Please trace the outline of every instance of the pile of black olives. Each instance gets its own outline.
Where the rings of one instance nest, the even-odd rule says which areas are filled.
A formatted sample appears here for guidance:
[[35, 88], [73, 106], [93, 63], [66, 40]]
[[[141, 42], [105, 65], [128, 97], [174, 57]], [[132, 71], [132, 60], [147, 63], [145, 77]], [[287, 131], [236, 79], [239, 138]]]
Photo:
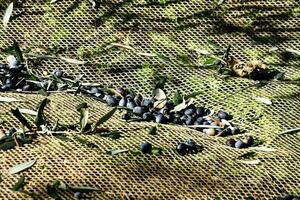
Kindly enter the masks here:
[[[102, 100], [106, 102], [107, 105], [112, 106], [119, 106], [129, 111], [122, 115], [122, 119], [127, 120], [139, 118], [142, 121], [152, 121], [157, 123], [166, 124], [170, 124], [185, 125], [193, 127], [202, 132], [208, 135], [213, 136], [225, 136], [230, 135], [239, 134], [240, 132], [239, 128], [228, 124], [230, 122], [226, 121], [231, 117], [227, 112], [221, 111], [212, 114], [212, 110], [192, 104], [181, 110], [176, 112], [172, 112], [176, 105], [170, 100], [166, 100], [163, 106], [159, 107], [155, 107], [156, 100], [154, 97], [150, 98], [144, 98], [141, 94], [136, 94], [128, 93], [126, 89], [120, 88], [114, 89], [115, 93], [108, 93], [101, 88], [95, 87], [91, 87], [88, 94], [98, 97], [102, 97]], [[227, 123], [227, 124], [223, 123], [224, 119]]]

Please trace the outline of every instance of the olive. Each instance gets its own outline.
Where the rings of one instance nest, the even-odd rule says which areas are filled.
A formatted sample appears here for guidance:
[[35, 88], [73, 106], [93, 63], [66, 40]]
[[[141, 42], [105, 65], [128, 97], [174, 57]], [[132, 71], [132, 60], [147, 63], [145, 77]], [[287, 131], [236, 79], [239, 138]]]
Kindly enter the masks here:
[[187, 145], [184, 143], [180, 143], [176, 146], [176, 150], [179, 155], [185, 155], [187, 153], [188, 149], [188, 145]]
[[143, 115], [144, 111], [145, 113], [145, 108], [140, 106], [136, 106], [135, 108], [134, 106], [133, 113], [134, 113], [138, 115]]
[[144, 142], [144, 143], [140, 145], [140, 149], [142, 153], [147, 153], [151, 152], [152, 148], [152, 145], [150, 143], [146, 142]]
[[118, 105], [118, 101], [114, 96], [108, 95], [106, 98], [106, 103], [110, 106], [114, 106]]
[[251, 136], [249, 136], [247, 137], [245, 142], [247, 146], [252, 146], [254, 142], [254, 138]]
[[232, 139], [229, 139], [226, 141], [226, 145], [231, 147], [235, 147], [236, 140], [235, 142], [235, 140], [231, 138]]
[[228, 119], [229, 118], [229, 114], [227, 112], [221, 111], [218, 113], [218, 117], [221, 119]]
[[130, 115], [128, 113], [124, 113], [126, 114], [123, 114], [121, 118], [124, 120], [126, 120], [126, 121], [130, 119]]
[[246, 145], [243, 141], [239, 140], [237, 140], [235, 144], [235, 148], [245, 148], [246, 146]]
[[152, 113], [148, 112], [147, 112], [143, 114], [142, 118], [147, 121], [149, 121], [153, 119], [153, 117]]
[[124, 107], [126, 107], [127, 101], [125, 98], [122, 98], [119, 102], [119, 106]]

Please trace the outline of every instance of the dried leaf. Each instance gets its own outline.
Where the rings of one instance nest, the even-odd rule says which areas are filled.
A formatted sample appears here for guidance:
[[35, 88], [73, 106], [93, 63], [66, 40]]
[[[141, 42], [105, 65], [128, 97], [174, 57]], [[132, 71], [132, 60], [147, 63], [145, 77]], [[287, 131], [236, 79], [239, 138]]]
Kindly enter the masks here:
[[262, 97], [255, 97], [255, 101], [256, 100], [263, 103], [267, 105], [272, 105], [272, 101], [270, 99]]
[[35, 116], [38, 114], [36, 111], [28, 109], [19, 109], [19, 111], [23, 114], [27, 114]]
[[96, 7], [96, 2], [93, 0], [89, 0], [89, 1], [92, 5], [92, 7]]
[[206, 50], [200, 49], [195, 49], [196, 52], [203, 55], [207, 55], [208, 56], [212, 54]]
[[36, 162], [36, 160], [30, 160], [32, 161], [25, 162], [17, 165], [9, 169], [9, 173], [10, 175], [15, 174], [16, 174], [25, 170], [32, 167]]
[[166, 95], [162, 89], [158, 88], [154, 90], [154, 98], [157, 100], [165, 100], [167, 98]]
[[285, 51], [296, 55], [300, 56], [300, 51], [288, 48], [286, 48]]
[[0, 102], [5, 102], [9, 103], [14, 102], [19, 102], [23, 100], [14, 99], [16, 98], [4, 97], [0, 97]]
[[77, 109], [80, 113], [80, 129], [81, 127], [80, 131], [83, 132], [84, 132], [87, 124], [88, 123], [89, 111], [87, 104], [88, 103], [84, 103], [80, 104], [78, 107], [77, 105]]
[[33, 128], [31, 126], [25, 117], [21, 114], [18, 108], [14, 109], [11, 109], [12, 114], [25, 126], [30, 130]]
[[71, 191], [75, 193], [76, 192], [86, 193], [96, 191], [100, 191], [100, 189], [92, 187], [84, 186], [80, 186], [78, 187], [70, 187], [71, 190], [73, 190]]
[[44, 125], [46, 124], [46, 120], [44, 114], [44, 110], [47, 105], [50, 101], [50, 100], [46, 98], [42, 100], [39, 104], [39, 106], [37, 110], [37, 115], [35, 119], [35, 123], [37, 127], [41, 127], [39, 126]]
[[10, 3], [5, 12], [3, 19], [3, 25], [6, 26], [8, 25], [6, 24], [8, 24], [13, 11], [13, 3], [14, 2]]
[[99, 134], [101, 137], [108, 137], [112, 139], [119, 139], [121, 137], [121, 133], [118, 131], [110, 131], [112, 132], [107, 132]]
[[133, 50], [133, 51], [136, 50], [132, 47], [131, 46], [118, 43], [113, 43], [109, 45], [106, 49], [109, 49], [113, 47], [124, 48], [124, 49]]
[[106, 114], [99, 119], [94, 126], [93, 129], [94, 130], [100, 125], [102, 124], [111, 118], [114, 114], [118, 108], [116, 107], [114, 108]]
[[155, 57], [158, 55], [149, 53], [138, 52], [137, 55], [139, 55], [149, 57]]
[[186, 101], [183, 99], [182, 103], [181, 103], [176, 106], [175, 106], [173, 110], [170, 111], [173, 112], [179, 112], [187, 107]]
[[108, 153], [106, 154], [115, 155], [122, 153], [130, 151], [127, 149], [113, 149], [106, 152]]
[[258, 160], [240, 160], [238, 161], [244, 164], [255, 165], [256, 165], [260, 163], [260, 160], [256, 159]]
[[225, 0], [219, 0], [218, 2], [218, 6], [219, 5], [223, 4]]
[[269, 49], [270, 54], [272, 52], [274, 52], [278, 50], [278, 47], [273, 47]]
[[251, 147], [249, 148], [257, 151], [271, 152], [275, 152], [277, 150], [273, 148], [263, 147]]
[[52, 1], [49, 3], [53, 4], [51, 3], [55, 3], [60, 0], [51, 0]]
[[290, 129], [286, 131], [280, 133], [277, 135], [289, 134], [290, 133], [299, 132], [300, 130], [300, 128], [292, 128], [294, 129]]
[[60, 57], [60, 59], [68, 63], [72, 64], [83, 65], [87, 63], [87, 61], [81, 61], [74, 59], [64, 57]]
[[154, 103], [153, 107], [156, 109], [163, 109], [161, 108], [165, 107], [165, 106], [167, 102], [167, 100], [161, 100], [154, 102]]
[[11, 190], [14, 191], [18, 191], [23, 190], [23, 189], [25, 185], [25, 177], [26, 176], [22, 175], [17, 182], [13, 187]]

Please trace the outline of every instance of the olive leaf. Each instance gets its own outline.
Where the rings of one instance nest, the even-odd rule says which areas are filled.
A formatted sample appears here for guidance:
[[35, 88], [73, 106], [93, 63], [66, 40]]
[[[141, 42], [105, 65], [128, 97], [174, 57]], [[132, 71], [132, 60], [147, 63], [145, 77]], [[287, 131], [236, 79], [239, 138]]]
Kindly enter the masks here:
[[15, 174], [16, 174], [32, 167], [36, 162], [36, 160], [30, 160], [32, 161], [25, 162], [17, 165], [9, 169], [9, 173], [10, 175]]
[[17, 59], [18, 61], [22, 62], [24, 61], [23, 58], [22, 52], [20, 48], [18, 43], [15, 41], [14, 41], [12, 46], [10, 46], [2, 50], [2, 52], [3, 52], [10, 55], [14, 55]]
[[187, 106], [185, 99], [183, 99], [183, 101], [179, 104], [175, 106], [173, 110], [170, 111], [172, 112], [178, 112], [186, 108]]
[[51, 0], [50, 3], [52, 4], [57, 2], [58, 1], [60, 0]]
[[63, 57], [61, 55], [60, 59], [68, 63], [72, 64], [83, 65], [87, 63], [87, 61], [81, 61], [74, 59]]
[[60, 181], [56, 181], [58, 180], [55, 181], [51, 184], [47, 184], [46, 188], [47, 194], [51, 197], [56, 200], [60, 200], [61, 199], [59, 195], [58, 194], [59, 187], [60, 185]]
[[167, 97], [165, 93], [162, 89], [158, 88], [156, 89], [155, 89], [153, 93], [154, 99], [159, 100], [165, 100]]
[[175, 105], [177, 105], [183, 102], [183, 96], [179, 93], [181, 92], [177, 91], [174, 93], [173, 99], [172, 99]]
[[23, 114], [27, 114], [35, 116], [37, 115], [37, 112], [33, 110], [27, 109], [19, 109], [19, 111]]
[[43, 89], [38, 90], [38, 94], [42, 95], [43, 96], [48, 96], [49, 95], [47, 91], [46, 90], [42, 88]]
[[287, 134], [298, 132], [300, 131], [300, 126], [299, 128], [295, 128], [287, 130], [278, 134], [278, 135], [282, 135]]
[[23, 100], [19, 100], [15, 98], [5, 97], [0, 97], [0, 102], [5, 102], [9, 103], [14, 102], [19, 102]]
[[219, 0], [217, 4], [219, 5], [223, 4], [225, 0]]
[[275, 152], [276, 150], [277, 149], [266, 147], [261, 146], [263, 147], [251, 147], [248, 149], [256, 150], [256, 151], [271, 152]]
[[254, 99], [267, 105], [272, 105], [272, 101], [270, 99], [262, 97], [255, 97]]
[[37, 114], [35, 119], [35, 123], [37, 127], [41, 127], [39, 126], [44, 125], [46, 124], [46, 120], [44, 114], [44, 110], [47, 105], [50, 101], [50, 100], [46, 98], [44, 99], [40, 102], [37, 110]]
[[70, 190], [75, 193], [76, 192], [86, 193], [96, 191], [100, 191], [100, 189], [92, 187], [84, 186], [79, 186], [77, 187], [70, 187]]
[[5, 12], [3, 19], [3, 25], [6, 26], [7, 26], [8, 23], [12, 14], [13, 10], [13, 3], [14, 2], [10, 3]]
[[209, 66], [214, 65], [217, 60], [218, 59], [213, 58], [209, 57], [211, 58], [207, 58], [204, 62], [203, 65], [205, 66]]
[[89, 114], [89, 110], [87, 104], [88, 103], [84, 103], [80, 104], [78, 107], [77, 105], [77, 109], [80, 113], [80, 126], [81, 130], [79, 131], [84, 132], [88, 121]]
[[74, 139], [80, 143], [81, 144], [88, 147], [93, 148], [97, 148], [98, 147], [95, 143], [91, 142], [86, 139], [84, 139], [78, 136], [74, 136]]
[[26, 176], [22, 175], [17, 182], [13, 187], [13, 188], [10, 189], [13, 191], [18, 191], [23, 190], [23, 189], [25, 185], [25, 177]]
[[161, 76], [163, 77], [160, 77], [156, 80], [155, 81], [154, 91], [159, 88], [160, 89], [162, 89], [163, 91], [166, 81], [167, 81], [167, 77], [165, 76]]
[[299, 56], [300, 56], [300, 51], [288, 48], [286, 48], [285, 51], [296, 55]]
[[122, 153], [130, 151], [127, 149], [111, 149], [113, 150], [109, 150], [108, 149], [107, 154], [112, 155], [116, 155]]
[[30, 130], [32, 129], [32, 127], [27, 120], [20, 112], [18, 108], [14, 109], [11, 109], [12, 114], [26, 127]]
[[114, 108], [106, 114], [99, 119], [96, 123], [93, 128], [93, 130], [96, 130], [97, 127], [105, 122], [111, 118], [114, 114], [118, 108], [116, 107]]
[[255, 165], [256, 165], [260, 163], [261, 162], [258, 158], [257, 160], [240, 160], [238, 161], [244, 164]]
[[154, 155], [158, 156], [162, 154], [163, 150], [162, 148], [154, 148], [156, 147], [152, 148], [151, 153], [153, 155]]
[[122, 136], [121, 135], [119, 131], [110, 131], [112, 132], [107, 132], [99, 134], [99, 136], [104, 137], [108, 137], [112, 139], [118, 139]]
[[167, 102], [167, 100], [157, 100], [159, 101], [155, 101], [153, 107], [156, 109], [162, 109], [164, 106], [165, 108], [165, 106]]

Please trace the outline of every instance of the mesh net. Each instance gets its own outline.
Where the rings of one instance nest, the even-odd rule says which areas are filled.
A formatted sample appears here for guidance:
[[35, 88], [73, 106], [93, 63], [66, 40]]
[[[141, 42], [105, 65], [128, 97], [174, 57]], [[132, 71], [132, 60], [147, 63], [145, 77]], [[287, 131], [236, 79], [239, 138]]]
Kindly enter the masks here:
[[[192, 92], [202, 92], [196, 99], [198, 104], [217, 110], [222, 109], [230, 112], [234, 117], [234, 122], [247, 132], [263, 142], [263, 146], [275, 148], [276, 152], [256, 152], [252, 159], [258, 159], [262, 162], [258, 165], [249, 165], [238, 162], [241, 156], [254, 150], [248, 149], [234, 149], [224, 145], [227, 138], [209, 137], [197, 131], [178, 126], [162, 125], [155, 136], [149, 135], [146, 129], [154, 124], [145, 122], [129, 123], [121, 121], [119, 112], [104, 125], [122, 132], [122, 136], [118, 141], [93, 135], [82, 135], [78, 136], [96, 144], [97, 148], [89, 148], [75, 141], [64, 142], [54, 137], [48, 136], [38, 137], [33, 144], [5, 152], [1, 152], [0, 169], [2, 182], [0, 182], [0, 199], [29, 199], [27, 195], [9, 190], [20, 177], [8, 175], [7, 168], [37, 157], [38, 161], [34, 167], [24, 173], [29, 179], [25, 188], [38, 194], [38, 199], [47, 199], [46, 184], [56, 179], [63, 180], [72, 186], [85, 185], [101, 188], [101, 192], [96, 192], [88, 195], [95, 199], [242, 199], [249, 197], [256, 199], [271, 199], [279, 196], [285, 191], [300, 195], [300, 171], [299, 134], [277, 135], [281, 132], [300, 125], [300, 108], [299, 83], [275, 81], [259, 88], [251, 87], [256, 81], [234, 77], [225, 78], [216, 73], [216, 70], [203, 66], [203, 57], [192, 52], [195, 48], [212, 50], [209, 40], [224, 48], [231, 43], [233, 56], [243, 61], [258, 59], [262, 60], [271, 68], [285, 72], [286, 78], [293, 80], [300, 80], [299, 59], [290, 57], [283, 52], [285, 48], [300, 49], [300, 1], [285, 0], [249, 1], [229, 0], [219, 6], [210, 1], [198, 0], [181, 1], [177, 0], [144, 1], [146, 0], [101, 1], [95, 9], [88, 0], [77, 1], [65, 0], [51, 4], [47, 1], [32, 1], [17, 1], [9, 26], [0, 28], [0, 47], [5, 48], [15, 40], [21, 43], [23, 51], [42, 53], [53, 53], [67, 57], [88, 60], [88, 64], [84, 66], [69, 64], [59, 59], [43, 60], [33, 68], [38, 73], [51, 72], [56, 68], [62, 68], [67, 75], [74, 76], [84, 74], [84, 82], [98, 82], [104, 85], [123, 86], [150, 97], [153, 81], [159, 76], [168, 76], [165, 91], [171, 96], [176, 90], [188, 95]], [[51, 102], [45, 113], [53, 123], [58, 119], [67, 124], [71, 124], [80, 117], [75, 108], [80, 102], [86, 102], [91, 106], [92, 122], [111, 109], [99, 102], [86, 97], [76, 97], [70, 94], [52, 94], [49, 98]], [[0, 95], [24, 100], [26, 101], [10, 104], [1, 104], [0, 117], [4, 122], [0, 125], [3, 130], [13, 127], [20, 127], [19, 123], [8, 111], [14, 107], [34, 109], [43, 96], [32, 94], [3, 93]], [[165, 149], [161, 156], [121, 154], [112, 157], [104, 152], [111, 148], [134, 149], [145, 140]], [[176, 144], [191, 138], [204, 147], [202, 152], [195, 155], [180, 156], [173, 150]], [[129, 45], [135, 48], [135, 52], [124, 49], [104, 49], [113, 42]], [[252, 96], [260, 96], [272, 99], [273, 104], [268, 106], [254, 100]], [[161, 55], [171, 58], [166, 61], [155, 57], [143, 56], [138, 53], [148, 53]], [[73, 199], [72, 193], [61, 193], [63, 199]], [[269, 49], [274, 46], [280, 49], [275, 53], [270, 53]], [[9, 2], [2, 1], [0, 5], [3, 11]], [[0, 57], [4, 63], [6, 55], [1, 53]], [[233, 138], [242, 138], [246, 135], [237, 135]]]

